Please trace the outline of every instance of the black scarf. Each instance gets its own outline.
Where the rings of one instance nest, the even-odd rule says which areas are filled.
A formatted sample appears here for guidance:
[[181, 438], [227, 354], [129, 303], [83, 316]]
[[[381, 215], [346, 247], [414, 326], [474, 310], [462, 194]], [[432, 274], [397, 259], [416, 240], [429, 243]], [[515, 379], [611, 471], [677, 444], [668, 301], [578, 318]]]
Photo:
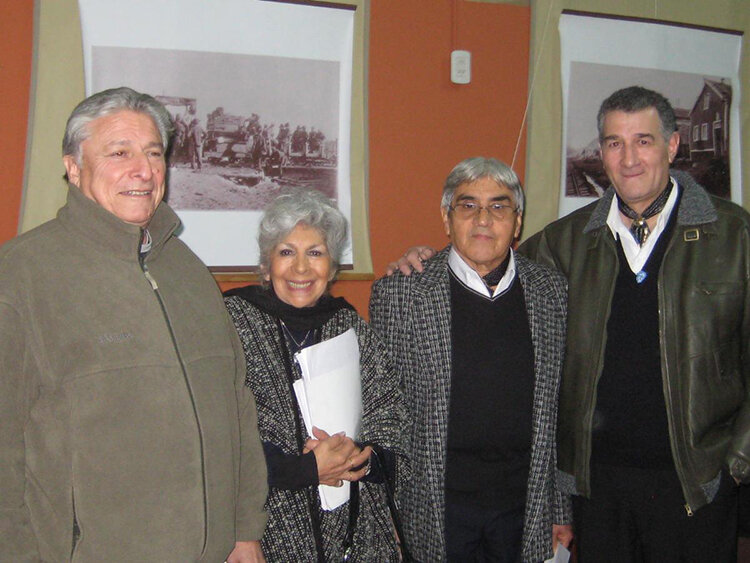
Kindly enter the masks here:
[[314, 306], [297, 308], [281, 301], [275, 293], [272, 286], [266, 287], [255, 285], [250, 285], [226, 291], [225, 296], [239, 296], [268, 314], [279, 319], [293, 331], [306, 331], [319, 328], [335, 315], [337, 311], [348, 308], [354, 311], [354, 307], [342, 297], [334, 297], [325, 293]]
[[511, 251], [509, 250], [505, 259], [493, 270], [481, 278], [491, 291], [496, 287], [505, 274], [509, 265]]
[[661, 212], [665, 206], [673, 185], [671, 179], [669, 179], [666, 187], [656, 199], [640, 214], [636, 212], [631, 208], [616, 194], [618, 206], [619, 210], [627, 217], [632, 220], [630, 231], [637, 243], [641, 246], [645, 243], [651, 231], [647, 224], [646, 220]]

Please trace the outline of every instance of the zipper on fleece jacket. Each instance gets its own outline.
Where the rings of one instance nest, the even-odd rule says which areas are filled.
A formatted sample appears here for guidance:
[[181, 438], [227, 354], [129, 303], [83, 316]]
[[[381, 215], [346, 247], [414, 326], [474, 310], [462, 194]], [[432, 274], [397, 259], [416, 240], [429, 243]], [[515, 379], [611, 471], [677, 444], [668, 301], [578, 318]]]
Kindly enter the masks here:
[[166, 323], [173, 346], [180, 365], [183, 376], [190, 399], [198, 430], [198, 435], [199, 439], [203, 496], [204, 528], [203, 532], [204, 536], [201, 554], [205, 552], [207, 543], [208, 525], [207, 502], [207, 490], [206, 481], [204, 444], [202, 430], [193, 392], [187, 373], [166, 308], [160, 293], [157, 282], [151, 275], [142, 257], [139, 261], [141, 268], [146, 279], [149, 283], [157, 299]]

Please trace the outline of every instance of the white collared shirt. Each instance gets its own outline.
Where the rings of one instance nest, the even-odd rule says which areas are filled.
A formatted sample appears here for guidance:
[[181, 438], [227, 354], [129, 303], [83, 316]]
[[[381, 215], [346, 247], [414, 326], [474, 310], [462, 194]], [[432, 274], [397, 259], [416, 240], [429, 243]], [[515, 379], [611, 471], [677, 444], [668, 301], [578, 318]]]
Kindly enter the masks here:
[[[642, 247], [637, 243], [630, 231], [630, 224], [626, 225], [619, 211], [616, 194], [612, 200], [607, 220], [607, 224], [615, 238], [619, 236], [625, 256], [633, 273], [638, 274], [643, 268], [664, 229], [677, 201], [679, 187], [674, 178], [670, 177], [673, 188], [663, 209], [659, 214], [655, 225]], [[632, 221], [627, 218], [628, 223]]]
[[152, 238], [148, 229], [146, 227], [143, 232], [140, 248], [140, 254], [146, 254], [151, 251], [152, 245]]
[[509, 263], [506, 272], [499, 282], [492, 294], [480, 275], [466, 263], [456, 250], [455, 247], [451, 247], [448, 259], [448, 265], [451, 271], [458, 280], [470, 289], [488, 299], [493, 299], [504, 292], [511, 286], [516, 274], [514, 254], [512, 249], [509, 249], [510, 255]]

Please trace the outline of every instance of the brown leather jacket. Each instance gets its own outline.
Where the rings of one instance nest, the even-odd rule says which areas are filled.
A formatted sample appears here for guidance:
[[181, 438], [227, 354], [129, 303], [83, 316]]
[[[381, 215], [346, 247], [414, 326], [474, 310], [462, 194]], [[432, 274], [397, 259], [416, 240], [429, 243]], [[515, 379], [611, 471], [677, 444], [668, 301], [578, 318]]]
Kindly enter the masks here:
[[[750, 253], [750, 215], [738, 205], [709, 195], [687, 175], [673, 170], [672, 175], [683, 189], [676, 225], [663, 260], [658, 280], [659, 326], [663, 384], [673, 458], [682, 485], [688, 513], [712, 500], [718, 488], [721, 468], [728, 467], [733, 477], [746, 482], [750, 479]], [[560, 398], [558, 461], [561, 479], [569, 492], [590, 495], [589, 469], [592, 421], [598, 380], [602, 371], [609, 311], [618, 269], [616, 242], [605, 222], [614, 192], [611, 187], [600, 200], [556, 221], [527, 241], [519, 250], [541, 262], [557, 267], [569, 281], [568, 335]]]

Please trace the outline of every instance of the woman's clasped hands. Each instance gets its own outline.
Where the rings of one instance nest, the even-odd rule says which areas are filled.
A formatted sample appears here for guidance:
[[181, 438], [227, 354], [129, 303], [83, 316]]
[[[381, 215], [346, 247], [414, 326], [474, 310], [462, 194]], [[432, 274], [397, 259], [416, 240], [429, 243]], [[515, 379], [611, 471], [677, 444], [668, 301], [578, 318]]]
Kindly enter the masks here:
[[314, 452], [318, 470], [319, 484], [328, 485], [338, 487], [342, 486], [344, 481], [354, 482], [359, 480], [368, 472], [368, 461], [372, 452], [370, 447], [361, 448], [350, 438], [341, 432], [331, 435], [320, 429], [313, 427], [313, 434], [314, 438], [310, 438], [306, 441], [303, 453]]

